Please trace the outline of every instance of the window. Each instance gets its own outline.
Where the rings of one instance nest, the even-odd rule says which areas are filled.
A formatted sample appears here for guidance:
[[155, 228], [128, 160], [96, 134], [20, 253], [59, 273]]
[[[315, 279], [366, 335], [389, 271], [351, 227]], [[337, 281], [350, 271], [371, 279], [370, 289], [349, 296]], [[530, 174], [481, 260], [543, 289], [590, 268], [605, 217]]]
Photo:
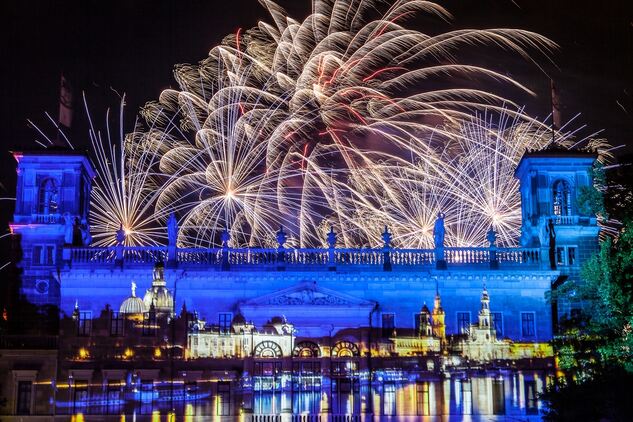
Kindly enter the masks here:
[[111, 312], [110, 329], [110, 335], [116, 337], [123, 336], [124, 332], [124, 323], [125, 319], [121, 315], [119, 312], [115, 312]]
[[155, 336], [156, 332], [157, 323], [156, 318], [156, 312], [147, 312], [143, 314], [142, 335], [148, 337]]
[[394, 383], [384, 383], [384, 401], [383, 414], [391, 416], [392, 415], [396, 415], [396, 387]]
[[491, 313], [492, 317], [492, 323], [496, 333], [497, 338], [502, 338], [503, 336], [503, 314], [500, 312], [493, 312]]
[[567, 260], [567, 265], [572, 266], [576, 264], [576, 247], [568, 247]]
[[535, 312], [521, 312], [521, 329], [522, 337], [535, 337]]
[[45, 178], [40, 184], [38, 195], [38, 214], [56, 214], [58, 211], [58, 188], [56, 180], [52, 178]]
[[429, 382], [418, 382], [416, 385], [416, 401], [417, 415], [430, 415], [429, 385]]
[[32, 252], [32, 265], [55, 265], [55, 245], [39, 245], [34, 245]]
[[526, 414], [530, 415], [533, 414], [538, 414], [538, 406], [536, 385], [536, 381], [532, 380], [530, 381], [525, 381], [525, 394], [526, 410]]
[[230, 383], [225, 381], [220, 381], [217, 385], [217, 398], [218, 396], [216, 414], [219, 416], [226, 416], [230, 415]]
[[292, 386], [293, 413], [298, 414], [307, 413], [318, 414], [320, 410], [321, 392], [321, 366], [320, 362], [304, 361], [293, 361]]
[[558, 246], [556, 249], [556, 259], [557, 265], [562, 266], [571, 266], [576, 265], [577, 247], [575, 246]]
[[385, 337], [391, 337], [393, 334], [395, 327], [395, 314], [393, 313], [383, 313], [382, 316], [382, 336]]
[[553, 188], [553, 214], [559, 216], [567, 216], [571, 215], [571, 190], [568, 182], [564, 180], [559, 180], [554, 183]]
[[83, 412], [87, 408], [89, 400], [89, 393], [88, 386], [89, 384], [87, 380], [75, 380], [73, 399], [73, 409], [74, 413]]
[[108, 381], [107, 392], [107, 414], [118, 414], [122, 411], [121, 383], [119, 379], [115, 381]]
[[141, 379], [140, 400], [141, 401], [140, 412], [142, 414], [151, 414], [153, 410], [154, 391], [154, 387], [153, 380], [147, 379]]
[[16, 413], [19, 415], [28, 415], [31, 413], [32, 391], [32, 381], [19, 381], [17, 387]]
[[563, 247], [557, 247], [556, 250], [556, 259], [557, 265], [565, 265], [565, 248]]
[[495, 415], [501, 415], [505, 414], [505, 404], [504, 383], [503, 379], [492, 379], [492, 413]]
[[77, 327], [77, 336], [91, 336], [92, 316], [92, 311], [80, 311], [78, 316]]
[[232, 313], [220, 313], [219, 316], [219, 331], [221, 335], [226, 335], [230, 334], [231, 331]]
[[463, 334], [468, 334], [470, 331], [471, 319], [470, 312], [457, 312], [457, 323], [458, 333]]

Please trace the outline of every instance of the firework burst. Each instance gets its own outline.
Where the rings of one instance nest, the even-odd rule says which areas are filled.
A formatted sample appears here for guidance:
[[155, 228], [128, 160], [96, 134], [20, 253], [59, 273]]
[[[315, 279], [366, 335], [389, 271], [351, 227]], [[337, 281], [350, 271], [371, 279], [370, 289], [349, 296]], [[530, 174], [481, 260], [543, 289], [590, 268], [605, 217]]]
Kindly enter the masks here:
[[[459, 150], [460, 124], [473, 120], [473, 110], [498, 110], [512, 102], [496, 93], [454, 81], [484, 79], [531, 94], [525, 86], [491, 69], [456, 61], [461, 50], [469, 51], [481, 44], [500, 46], [531, 60], [531, 53], [547, 55], [555, 44], [540, 35], [518, 29], [458, 30], [432, 36], [405, 26], [405, 20], [417, 14], [429, 14], [447, 20], [451, 15], [436, 3], [416, 1], [377, 2], [357, 0], [313, 1], [313, 13], [302, 21], [294, 20], [272, 1], [261, 1], [272, 17], [273, 24], [262, 22], [255, 28], [228, 37], [197, 65], [179, 65], [174, 73], [180, 89], [163, 91], [158, 102], [147, 104], [142, 113], [151, 128], [142, 135], [143, 143], [157, 148], [149, 152], [161, 158], [159, 168], [167, 180], [158, 197], [155, 209], [179, 214], [182, 229], [178, 243], [184, 246], [207, 246], [219, 244], [219, 231], [226, 227], [233, 233], [232, 245], [265, 245], [269, 235], [281, 224], [292, 232], [291, 243], [302, 246], [321, 244], [324, 221], [333, 221], [341, 228], [345, 244], [370, 244], [377, 236], [341, 220], [352, 217], [367, 218], [370, 210], [376, 223], [391, 224], [404, 245], [426, 246], [429, 223], [438, 208], [465, 222], [463, 210], [452, 203], [455, 197], [439, 181], [457, 177], [459, 158], [469, 153]], [[392, 205], [403, 191], [421, 192], [409, 211]], [[469, 241], [476, 235], [457, 231], [456, 242]], [[481, 213], [499, 213], [500, 204], [489, 204]], [[414, 227], [405, 221], [416, 216]], [[394, 179], [394, 185], [385, 188], [388, 179]]]

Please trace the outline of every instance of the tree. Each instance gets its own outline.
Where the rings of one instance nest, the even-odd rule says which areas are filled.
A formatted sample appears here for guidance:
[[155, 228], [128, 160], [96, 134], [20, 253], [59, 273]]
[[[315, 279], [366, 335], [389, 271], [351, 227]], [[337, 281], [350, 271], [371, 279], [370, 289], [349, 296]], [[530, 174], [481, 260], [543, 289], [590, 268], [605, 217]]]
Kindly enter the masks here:
[[[633, 382], [633, 211], [630, 206], [632, 197], [630, 167], [624, 173], [620, 171], [621, 182], [609, 181], [606, 190], [600, 187], [580, 193], [579, 199], [591, 212], [603, 217], [616, 215], [621, 223], [616, 237], [603, 239], [598, 253], [583, 266], [580, 282], [566, 282], [555, 294], [582, 303], [580, 314], [561, 322], [562, 333], [555, 338], [554, 343], [559, 367], [565, 375], [542, 396], [548, 408], [544, 419], [550, 421], [633, 420], [633, 401], [628, 398], [627, 393]], [[602, 193], [606, 191], [611, 199], [604, 202]]]

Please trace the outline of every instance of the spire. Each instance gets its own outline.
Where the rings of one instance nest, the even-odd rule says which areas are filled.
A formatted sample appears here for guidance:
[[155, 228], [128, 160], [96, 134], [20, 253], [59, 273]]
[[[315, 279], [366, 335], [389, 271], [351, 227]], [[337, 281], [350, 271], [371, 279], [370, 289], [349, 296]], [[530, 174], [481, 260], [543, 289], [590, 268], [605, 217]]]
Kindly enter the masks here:
[[481, 309], [478, 314], [479, 326], [481, 328], [491, 328], [491, 314], [489, 305], [490, 299], [485, 285], [484, 283], [481, 298]]

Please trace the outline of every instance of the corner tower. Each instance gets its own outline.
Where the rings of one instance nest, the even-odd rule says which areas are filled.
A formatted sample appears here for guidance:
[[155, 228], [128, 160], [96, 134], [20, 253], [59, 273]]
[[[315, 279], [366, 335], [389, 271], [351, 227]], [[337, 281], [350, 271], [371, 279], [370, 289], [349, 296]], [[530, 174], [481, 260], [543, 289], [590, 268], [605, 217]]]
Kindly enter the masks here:
[[544, 150], [526, 152], [520, 160], [514, 175], [520, 180], [522, 222], [520, 245], [526, 247], [539, 247], [545, 263], [549, 254], [551, 268], [567, 272], [586, 260], [597, 250], [599, 229], [595, 215], [590, 215], [579, 202], [582, 189], [591, 188], [593, 183], [592, 174], [593, 165], [596, 159], [596, 154], [579, 151], [568, 150], [556, 147], [552, 147]]
[[92, 183], [95, 173], [91, 164], [85, 155], [72, 151], [51, 149], [42, 151], [12, 152], [17, 164], [16, 202], [13, 221], [10, 225], [12, 233], [19, 237], [21, 249], [21, 260], [20, 265], [23, 270], [21, 291], [31, 303], [38, 305], [52, 304], [59, 305], [60, 300], [59, 281], [54, 278], [55, 270], [61, 262], [63, 245], [81, 245], [86, 238], [81, 234], [88, 232], [87, 223]]

